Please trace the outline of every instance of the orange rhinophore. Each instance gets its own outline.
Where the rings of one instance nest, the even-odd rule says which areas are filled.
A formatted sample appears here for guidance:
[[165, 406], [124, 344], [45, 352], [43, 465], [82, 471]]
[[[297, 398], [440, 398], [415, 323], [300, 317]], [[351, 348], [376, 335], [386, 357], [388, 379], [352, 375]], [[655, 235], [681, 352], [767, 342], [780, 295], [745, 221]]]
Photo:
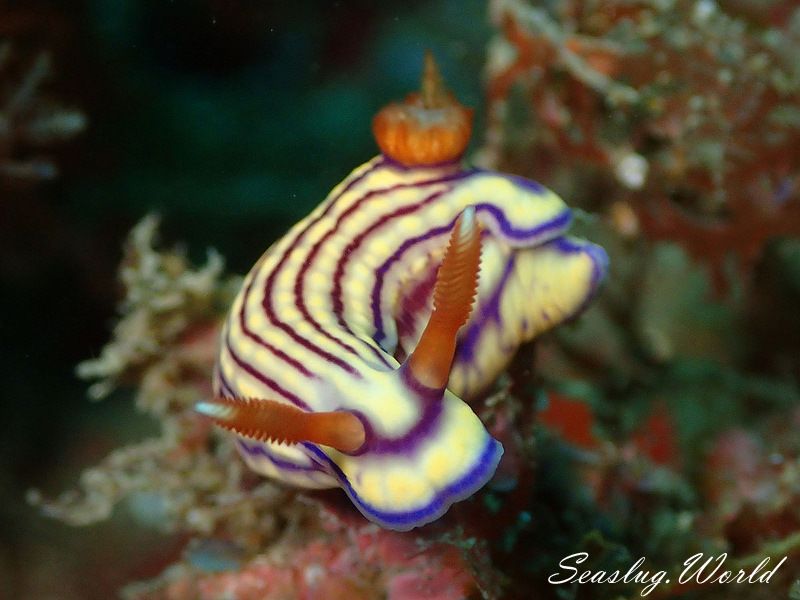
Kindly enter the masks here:
[[373, 132], [377, 143], [384, 155], [406, 166], [418, 166], [435, 165], [453, 161], [461, 157], [466, 149], [471, 135], [473, 111], [461, 105], [445, 87], [432, 55], [428, 52], [425, 56], [421, 92], [408, 95], [404, 103], [392, 103], [383, 108], [373, 119]]
[[438, 273], [433, 295], [434, 309], [417, 346], [409, 358], [408, 363], [412, 373], [419, 382], [431, 388], [443, 388], [447, 383], [455, 352], [457, 332], [466, 322], [470, 315], [477, 290], [481, 248], [480, 227], [476, 218], [474, 207], [467, 207], [458, 218], [451, 234], [449, 244]]

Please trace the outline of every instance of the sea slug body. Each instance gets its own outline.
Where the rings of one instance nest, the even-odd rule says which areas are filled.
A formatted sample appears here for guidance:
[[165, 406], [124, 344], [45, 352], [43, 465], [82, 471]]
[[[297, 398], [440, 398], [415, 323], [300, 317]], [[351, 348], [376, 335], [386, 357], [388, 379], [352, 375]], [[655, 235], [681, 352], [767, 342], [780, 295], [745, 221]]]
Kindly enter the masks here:
[[[492, 477], [503, 450], [465, 401], [487, 387], [507, 365], [519, 345], [582, 311], [606, 273], [607, 258], [601, 247], [565, 235], [572, 215], [561, 199], [538, 183], [508, 175], [462, 167], [458, 160], [466, 145], [462, 134], [449, 136], [440, 151], [429, 146], [437, 135], [415, 138], [417, 123], [400, 115], [403, 131], [393, 131], [396, 114], [375, 128], [383, 154], [352, 171], [319, 206], [266, 252], [249, 273], [225, 323], [214, 380], [216, 398], [200, 404], [197, 409], [238, 434], [237, 447], [250, 468], [269, 477], [307, 488], [341, 487], [366, 518], [391, 529], [407, 530], [437, 519], [455, 502], [472, 495]], [[428, 103], [414, 110], [452, 110], [454, 101], [448, 95], [428, 93]], [[385, 137], [407, 136], [387, 150]], [[447, 127], [447, 115], [430, 121], [437, 127]], [[472, 116], [459, 113], [457, 128]]]

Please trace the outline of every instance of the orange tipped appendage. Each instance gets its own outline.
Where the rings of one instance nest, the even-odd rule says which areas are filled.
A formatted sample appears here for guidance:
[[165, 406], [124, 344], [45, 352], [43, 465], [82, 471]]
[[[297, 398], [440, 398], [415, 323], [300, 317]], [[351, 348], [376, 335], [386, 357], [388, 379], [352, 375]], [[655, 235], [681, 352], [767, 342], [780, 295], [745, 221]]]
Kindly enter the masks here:
[[257, 440], [291, 444], [302, 442], [308, 442], [330, 446], [342, 452], [354, 452], [364, 444], [366, 435], [364, 427], [360, 419], [351, 413], [341, 411], [316, 413], [303, 411], [293, 406], [271, 400], [216, 397], [212, 400], [200, 402], [195, 405], [196, 411], [209, 417], [218, 425], [245, 437]]
[[419, 382], [428, 387], [438, 389], [446, 386], [455, 353], [457, 333], [469, 318], [477, 290], [481, 248], [480, 229], [473, 207], [468, 207], [456, 220], [444, 258], [439, 269], [433, 295], [433, 311], [417, 346], [407, 361], [412, 374]]
[[437, 66], [430, 52], [426, 52], [420, 93], [409, 94], [404, 103], [392, 103], [382, 109], [373, 119], [373, 133], [377, 143], [384, 155], [406, 166], [429, 166], [453, 161], [461, 157], [466, 149], [471, 135], [473, 111], [461, 105], [445, 87]]

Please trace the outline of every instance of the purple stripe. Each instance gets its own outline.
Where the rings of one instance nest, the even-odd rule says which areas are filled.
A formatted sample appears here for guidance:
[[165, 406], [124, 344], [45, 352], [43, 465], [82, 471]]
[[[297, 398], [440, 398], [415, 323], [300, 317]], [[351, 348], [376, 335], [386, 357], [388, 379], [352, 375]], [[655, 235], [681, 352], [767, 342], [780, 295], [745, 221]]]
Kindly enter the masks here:
[[291, 392], [287, 390], [242, 359], [235, 353], [230, 343], [229, 337], [226, 336], [225, 345], [228, 352], [237, 365], [250, 375], [265, 385], [291, 402], [297, 407], [307, 411], [311, 411], [310, 406], [297, 396]]
[[380, 304], [384, 281], [386, 275], [393, 264], [398, 261], [403, 254], [410, 248], [418, 243], [426, 241], [436, 236], [446, 233], [452, 229], [455, 219], [446, 225], [430, 230], [424, 234], [416, 237], [405, 240], [391, 256], [376, 270], [376, 276], [371, 295], [371, 308], [373, 316], [373, 320], [376, 330], [374, 336], [375, 341], [380, 344], [384, 341], [385, 333], [383, 326], [383, 319]]
[[[456, 355], [459, 362], [468, 362], [473, 359], [476, 346], [488, 319], [492, 319], [497, 323], [501, 325], [500, 302], [507, 283], [515, 263], [515, 255], [512, 254], [504, 270], [501, 280], [486, 305], [481, 308], [480, 316], [469, 327], [459, 342]], [[573, 313], [563, 319], [568, 319], [581, 313], [588, 305], [594, 296], [607, 268], [608, 260], [606, 253], [601, 247], [590, 243], [584, 243], [573, 241], [563, 237], [542, 244], [542, 248], [550, 246], [565, 254], [585, 253], [589, 255], [593, 263], [593, 270], [587, 295]], [[541, 315], [543, 319], [550, 320], [548, 314], [543, 311]]]
[[271, 352], [278, 358], [294, 368], [306, 377], [314, 377], [316, 376], [298, 361], [265, 340], [247, 327], [245, 314], [247, 302], [256, 276], [253, 276], [247, 286], [243, 294], [241, 310], [239, 312], [239, 323], [244, 335]]
[[235, 392], [223, 374], [221, 368], [217, 368], [217, 378], [219, 382], [221, 389], [222, 395], [231, 398], [236, 398], [240, 396]]
[[[425, 165], [424, 167], [416, 166], [408, 166], [396, 161], [390, 157], [382, 155], [384, 165], [398, 171], [417, 171], [431, 169], [442, 169], [451, 166], [454, 168], [461, 168], [461, 161], [458, 159]], [[473, 172], [477, 172], [479, 169], [469, 169]]]
[[368, 236], [395, 218], [412, 214], [439, 198], [451, 189], [447, 189], [431, 194], [416, 204], [403, 207], [379, 218], [352, 240], [345, 248], [342, 255], [338, 260], [334, 274], [334, 285], [331, 293], [333, 310], [339, 325], [347, 331], [352, 333], [348, 325], [343, 318], [344, 304], [342, 297], [342, 279], [348, 263], [358, 248]]
[[600, 283], [605, 276], [607, 272], [609, 264], [609, 259], [607, 253], [601, 246], [588, 242], [581, 242], [564, 237], [560, 237], [548, 243], [562, 252], [569, 254], [583, 252], [588, 254], [593, 264], [592, 276], [590, 282], [590, 290], [583, 302], [571, 316], [575, 316], [585, 310], [595, 296], [600, 287]]
[[[359, 378], [361, 377], [360, 373], [351, 365], [345, 361], [317, 346], [295, 332], [292, 327], [281, 321], [277, 320], [277, 317], [271, 306], [271, 302], [269, 296], [265, 296], [262, 305], [269, 320], [277, 327], [286, 333], [296, 343], [308, 351], [316, 355], [337, 366], [352, 376]], [[269, 289], [265, 291], [269, 295]]]
[[351, 180], [328, 204], [319, 216], [308, 224], [303, 230], [298, 233], [287, 247], [277, 264], [271, 272], [265, 284], [262, 306], [269, 321], [280, 329], [306, 350], [316, 354], [339, 367], [351, 375], [360, 376], [358, 372], [352, 366], [320, 348], [299, 335], [289, 326], [277, 318], [272, 306], [271, 292], [275, 278], [283, 267], [291, 251], [311, 227], [328, 214], [331, 209], [342, 196], [375, 170], [383, 165], [383, 161], [379, 161], [360, 175]]
[[[376, 330], [374, 338], [380, 345], [384, 340], [385, 334], [383, 320], [380, 308], [380, 304], [385, 276], [396, 262], [400, 260], [404, 253], [416, 244], [426, 241], [450, 231], [455, 223], [457, 216], [447, 225], [434, 228], [416, 237], [407, 239], [376, 271], [376, 279], [371, 295], [371, 307]], [[556, 235], [567, 227], [571, 219], [571, 212], [567, 209], [561, 214], [551, 220], [529, 229], [517, 229], [508, 221], [500, 210], [493, 205], [484, 203], [474, 205], [477, 211], [490, 213], [505, 237], [515, 240], [525, 240], [531, 245], [545, 241], [552, 235]]]
[[474, 205], [477, 211], [491, 214], [505, 238], [515, 241], [525, 241], [527, 246], [532, 246], [547, 241], [567, 229], [572, 218], [571, 211], [567, 208], [560, 214], [552, 219], [530, 229], [517, 228], [508, 220], [500, 209], [491, 203], [479, 203]]
[[[330, 353], [320, 348], [298, 334], [287, 324], [279, 320], [272, 306], [271, 293], [275, 279], [287, 260], [291, 250], [305, 235], [310, 229], [326, 216], [343, 194], [377, 168], [383, 165], [385, 161], [381, 161], [352, 181], [331, 200], [319, 216], [309, 222], [295, 237], [289, 244], [275, 267], [270, 274], [265, 284], [264, 297], [262, 304], [266, 314], [271, 323], [283, 331], [297, 343], [310, 352], [317, 354], [331, 363], [336, 365], [355, 377], [360, 377], [360, 373], [349, 364]], [[404, 187], [409, 187], [445, 181], [458, 177], [460, 173], [424, 182], [413, 184], [401, 184], [378, 190], [372, 190], [357, 200], [354, 204], [359, 205], [367, 199], [376, 195], [388, 193]], [[311, 325], [319, 328], [319, 324], [312, 320]], [[301, 293], [299, 307], [303, 305]], [[297, 304], [297, 286], [295, 290]], [[306, 264], [311, 263], [307, 259]]]
[[[425, 181], [408, 184], [398, 184], [385, 188], [369, 191], [358, 199], [337, 218], [335, 224], [313, 245], [302, 266], [295, 282], [295, 303], [305, 320], [312, 325], [314, 329], [336, 343], [344, 350], [354, 354], [358, 354], [354, 348], [323, 328], [308, 311], [305, 305], [303, 292], [305, 276], [310, 269], [321, 248], [339, 229], [348, 217], [352, 216], [369, 200], [391, 194], [400, 190], [422, 187], [451, 182], [465, 177], [467, 173], [459, 172]], [[344, 265], [366, 236], [387, 221], [397, 216], [411, 213], [431, 202], [449, 190], [443, 190], [432, 195], [415, 205], [404, 207], [381, 218], [368, 229], [362, 232], [348, 244], [339, 261], [333, 278], [334, 286], [332, 294], [334, 311], [340, 326], [349, 333], [353, 333], [342, 320], [341, 279], [344, 269]], [[366, 344], [383, 364], [388, 367], [389, 363], [376, 347]], [[317, 221], [310, 223], [306, 230], [314, 225]]]
[[327, 463], [352, 501], [366, 517], [383, 525], [396, 530], [405, 531], [432, 521], [444, 514], [453, 503], [471, 496], [491, 478], [503, 453], [502, 445], [489, 435], [488, 440], [474, 467], [466, 474], [436, 494], [431, 502], [418, 509], [407, 511], [392, 511], [380, 510], [362, 500], [353, 489], [349, 481], [339, 467], [327, 455], [314, 445], [306, 444], [307, 448], [323, 462]]
[[536, 194], [541, 195], [545, 194], [547, 192], [546, 188], [537, 182], [517, 175], [501, 174], [494, 173], [490, 171], [485, 171], [492, 175], [498, 176], [498, 175], [502, 176], [511, 182], [515, 187], [519, 187], [530, 190]]
[[269, 449], [261, 444], [254, 442], [251, 446], [241, 438], [237, 440], [237, 445], [241, 451], [252, 457], [261, 456], [267, 459], [280, 469], [295, 472], [326, 472], [319, 465], [307, 466], [300, 465], [277, 457], [269, 451]]

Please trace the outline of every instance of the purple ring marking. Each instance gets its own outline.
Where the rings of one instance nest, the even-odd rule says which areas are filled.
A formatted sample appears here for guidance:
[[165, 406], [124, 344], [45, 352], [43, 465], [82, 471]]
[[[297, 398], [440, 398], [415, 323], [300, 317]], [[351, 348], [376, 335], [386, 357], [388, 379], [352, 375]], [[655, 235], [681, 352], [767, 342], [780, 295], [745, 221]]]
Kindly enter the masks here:
[[365, 443], [355, 454], [362, 454], [367, 453], [376, 455], [395, 454], [404, 454], [414, 450], [417, 446], [434, 433], [441, 420], [443, 409], [443, 403], [440, 395], [438, 399], [431, 401], [423, 400], [424, 404], [422, 412], [417, 421], [405, 434], [397, 438], [387, 438], [376, 434], [368, 419], [361, 417], [365, 425], [366, 435]]
[[[536, 181], [521, 176], [506, 174], [499, 174], [503, 177], [511, 182], [517, 187], [521, 187], [530, 190], [536, 194], [541, 195], [547, 191], [545, 187]], [[487, 171], [487, 173], [498, 175], [497, 174]]]
[[509, 240], [518, 241], [525, 241], [529, 247], [547, 241], [568, 228], [572, 218], [571, 210], [567, 208], [560, 214], [552, 219], [536, 226], [531, 229], [518, 229], [508, 220], [500, 209], [492, 204], [484, 202], [475, 204], [476, 211], [490, 214], [499, 227], [504, 237]]
[[408, 166], [401, 163], [384, 154], [381, 154], [382, 159], [382, 163], [386, 166], [398, 171], [404, 171], [402, 172], [420, 170], [421, 168], [430, 169], [439, 169], [450, 166], [456, 168], [461, 166], [461, 162], [460, 159], [455, 159], [427, 165], [423, 167], [417, 166]]

